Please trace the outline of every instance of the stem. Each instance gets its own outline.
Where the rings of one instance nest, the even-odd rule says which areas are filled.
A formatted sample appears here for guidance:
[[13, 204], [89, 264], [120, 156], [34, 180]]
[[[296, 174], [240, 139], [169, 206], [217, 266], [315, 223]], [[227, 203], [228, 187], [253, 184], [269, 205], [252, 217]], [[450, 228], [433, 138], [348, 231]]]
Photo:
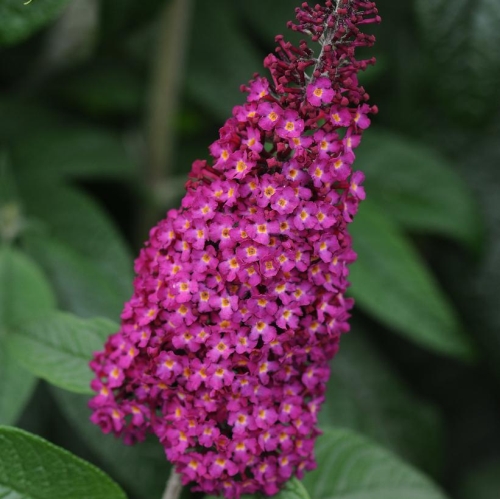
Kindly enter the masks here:
[[336, 4], [334, 10], [331, 15], [337, 14], [336, 26], [333, 28], [328, 28], [326, 25], [328, 18], [326, 19], [325, 24], [325, 30], [322, 36], [319, 41], [321, 46], [321, 50], [316, 63], [311, 74], [313, 75], [315, 71], [319, 68], [324, 54], [325, 46], [331, 44], [333, 40], [333, 36], [338, 29], [338, 25], [339, 21], [338, 11], [341, 5], [341, 0], [336, 0]]
[[146, 121], [146, 129], [147, 155], [144, 173], [147, 195], [153, 202], [147, 204], [141, 214], [138, 227], [141, 238], [157, 220], [158, 206], [166, 205], [165, 194], [168, 188], [172, 171], [172, 155], [175, 143], [174, 120], [178, 110], [180, 98], [180, 93], [187, 48], [192, 0], [175, 0], [167, 2], [160, 19], [158, 43], [154, 63]]
[[179, 499], [182, 491], [182, 485], [180, 477], [175, 471], [174, 467], [172, 467], [171, 473], [166, 485], [166, 488], [163, 494], [162, 499]]

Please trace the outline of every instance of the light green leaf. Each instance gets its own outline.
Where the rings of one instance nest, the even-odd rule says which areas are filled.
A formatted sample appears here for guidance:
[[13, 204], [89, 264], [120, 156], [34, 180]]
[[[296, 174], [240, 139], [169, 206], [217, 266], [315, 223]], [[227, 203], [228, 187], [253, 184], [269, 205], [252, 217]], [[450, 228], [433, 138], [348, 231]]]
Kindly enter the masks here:
[[315, 451], [318, 468], [307, 474], [303, 482], [311, 497], [315, 499], [445, 499], [444, 495], [431, 481], [418, 471], [398, 459], [389, 452], [351, 431], [342, 429], [327, 430], [324, 435], [318, 438]]
[[18, 330], [19, 324], [24, 321], [37, 319], [51, 312], [55, 307], [55, 299], [49, 284], [37, 265], [19, 251], [8, 248], [0, 248], [0, 424], [10, 424], [16, 421], [30, 397], [36, 383], [35, 377], [20, 366], [7, 354], [5, 342], [7, 338]]
[[[279, 493], [273, 496], [274, 499], [311, 499], [309, 494], [303, 484], [297, 478], [293, 478], [287, 482]], [[257, 495], [245, 495], [240, 499], [259, 499], [265, 496]], [[217, 499], [213, 496], [206, 496], [206, 499]]]
[[136, 171], [136, 167], [126, 151], [123, 141], [115, 134], [102, 129], [75, 126], [65, 127], [59, 126], [51, 128], [38, 130], [36, 132], [13, 141], [11, 146], [12, 162], [22, 173], [43, 178], [62, 176], [69, 177], [114, 178], [119, 177], [132, 178]]
[[331, 364], [332, 373], [327, 387], [326, 400], [319, 415], [320, 424], [323, 428], [334, 427], [348, 428], [362, 433], [427, 472], [435, 473], [440, 467], [440, 458], [442, 454], [442, 439], [440, 419], [434, 408], [413, 397], [409, 389], [392, 369], [387, 359], [383, 358], [373, 346], [363, 335], [362, 328], [355, 321], [351, 333], [343, 336], [340, 351]]
[[43, 319], [24, 324], [6, 338], [9, 351], [27, 370], [57, 386], [78, 393], [92, 393], [89, 386], [92, 378], [92, 373], [88, 365], [94, 351], [101, 350], [107, 337], [119, 329], [118, 325], [105, 319], [94, 319], [84, 320], [67, 313], [56, 312]]
[[469, 361], [475, 357], [475, 348], [463, 329], [458, 316], [417, 252], [392, 222], [372, 201], [368, 200], [361, 205], [359, 214], [350, 229], [353, 239], [354, 248], [358, 255], [358, 260], [351, 268], [352, 295], [356, 298], [358, 305], [379, 320], [401, 334], [421, 345], [441, 353]]
[[[192, 31], [196, 36], [196, 40], [191, 43], [186, 82], [188, 91], [200, 104], [215, 114], [218, 119], [225, 119], [229, 117], [233, 106], [244, 102], [245, 97], [239, 90], [242, 83], [250, 80], [252, 73], [262, 68], [261, 58], [259, 54], [243, 31], [237, 25], [233, 2], [229, 0], [219, 0], [216, 9], [212, 3], [202, 0], [196, 0], [193, 12], [194, 16]], [[213, 29], [214, 26], [223, 26], [224, 29]], [[202, 44], [197, 40], [203, 40]], [[217, 53], [217, 57], [212, 56]]]
[[366, 174], [366, 189], [372, 199], [393, 219], [403, 228], [413, 231], [436, 233], [455, 238], [474, 247], [481, 239], [481, 222], [478, 209], [470, 191], [465, 182], [443, 157], [433, 150], [421, 144], [415, 143], [393, 133], [373, 131], [364, 138], [357, 154], [358, 165]]
[[101, 470], [41, 438], [18, 429], [6, 427], [0, 427], [0, 497], [15, 499], [126, 499], [125, 493]]
[[2, 0], [0, 3], [0, 45], [7, 45], [22, 41], [58, 16], [69, 2], [69, 0], [33, 0], [28, 4], [22, 0]]
[[85, 442], [103, 461], [112, 473], [138, 497], [143, 498], [159, 498], [165, 486], [165, 483], [170, 471], [170, 465], [166, 459], [164, 449], [155, 437], [148, 438], [145, 442], [136, 444], [132, 447], [123, 444], [123, 442], [109, 435], [103, 435], [99, 427], [89, 422], [91, 412], [88, 406], [88, 397], [64, 391], [51, 386], [51, 391], [71, 427], [83, 438]]
[[277, 499], [311, 499], [306, 489], [302, 483], [297, 478], [293, 478], [286, 483], [284, 487], [275, 497]]
[[495, 109], [499, 101], [498, 90], [498, 83], [500, 79], [500, 31], [498, 27], [500, 23], [500, 3], [496, 0], [461, 0], [457, 3], [446, 0], [417, 0], [415, 4], [420, 24], [420, 30], [429, 47], [434, 60], [434, 67], [439, 69], [433, 75], [433, 86], [440, 88], [441, 101], [449, 104], [452, 110], [476, 119], [487, 118], [492, 114], [490, 109]]

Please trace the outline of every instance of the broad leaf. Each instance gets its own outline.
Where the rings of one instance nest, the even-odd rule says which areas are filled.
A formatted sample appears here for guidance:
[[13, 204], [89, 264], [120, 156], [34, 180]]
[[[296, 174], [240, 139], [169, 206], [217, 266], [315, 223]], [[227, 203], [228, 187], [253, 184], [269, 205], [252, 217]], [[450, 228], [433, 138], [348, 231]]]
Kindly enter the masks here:
[[55, 397], [60, 408], [63, 412], [72, 428], [81, 436], [89, 447], [103, 460], [110, 471], [138, 497], [151, 498], [160, 497], [170, 470], [170, 466], [166, 459], [164, 449], [155, 437], [147, 440], [132, 447], [127, 445], [110, 435], [103, 435], [100, 428], [90, 423], [89, 419], [91, 414], [88, 404], [88, 397], [64, 391], [52, 386], [51, 390]]
[[498, 84], [500, 77], [500, 31], [498, 27], [500, 23], [500, 3], [496, 0], [462, 0], [458, 2], [450, 2], [446, 0], [417, 0], [415, 4], [424, 40], [428, 43], [437, 71], [433, 73], [433, 86], [439, 87], [441, 100], [449, 104], [453, 110], [477, 119], [491, 116], [491, 110], [499, 103]]
[[385, 214], [371, 200], [361, 204], [360, 212], [350, 229], [354, 243], [354, 248], [358, 255], [358, 260], [351, 268], [352, 295], [357, 299], [358, 305], [382, 322], [401, 334], [423, 346], [444, 354], [468, 360], [475, 357], [475, 349], [471, 341], [463, 329], [459, 318], [451, 305], [415, 249]]
[[65, 308], [85, 317], [101, 316], [116, 319], [121, 311], [123, 303], [131, 295], [133, 278], [131, 257], [122, 237], [104, 212], [91, 198], [71, 188], [44, 182], [38, 184], [23, 182], [21, 192], [27, 216], [44, 223], [39, 235], [34, 234], [26, 238], [28, 249], [44, 268], [51, 278], [58, 293], [60, 303]]
[[481, 237], [481, 222], [477, 206], [472, 197], [472, 193], [464, 181], [448, 163], [437, 153], [424, 145], [412, 142], [392, 133], [371, 131], [364, 139], [357, 155], [357, 164], [366, 174], [366, 189], [371, 199], [375, 200], [380, 207], [403, 228], [414, 231], [438, 233], [458, 239], [472, 246], [477, 245]]
[[22, 253], [12, 249], [2, 248], [0, 252], [0, 424], [11, 424], [16, 421], [30, 397], [34, 388], [36, 381], [35, 377], [21, 367], [6, 352], [6, 339], [18, 330], [19, 324], [25, 321], [39, 318], [51, 312], [55, 307], [55, 299], [49, 284], [37, 265]]
[[41, 438], [21, 430], [8, 427], [0, 427], [0, 497], [12, 499], [126, 499], [125, 493], [106, 475], [99, 469]]
[[[458, 147], [454, 150], [457, 157], [457, 165], [473, 190], [484, 214], [488, 243], [485, 248], [480, 262], [464, 259], [462, 255], [445, 247], [441, 250], [441, 256], [437, 263], [448, 288], [452, 292], [454, 299], [467, 320], [474, 328], [474, 335], [492, 372], [500, 379], [500, 310], [498, 306], [500, 283], [500, 195], [500, 172], [498, 166], [500, 162], [500, 144], [497, 139], [499, 131], [498, 127], [490, 136], [478, 137], [466, 154]], [[465, 140], [462, 135], [459, 145]], [[472, 169], [471, 164], [477, 165]]]
[[44, 269], [49, 277], [57, 294], [60, 307], [77, 315], [85, 318], [98, 317], [105, 317], [115, 321], [122, 310], [124, 301], [129, 297], [130, 293], [125, 292], [123, 287], [99, 269], [94, 261], [83, 256], [72, 248], [61, 243], [53, 238], [41, 237], [26, 238], [27, 248], [30, 253]]
[[0, 337], [9, 332], [19, 323], [40, 317], [55, 308], [55, 299], [50, 285], [39, 267], [27, 256], [16, 250], [0, 246]]
[[34, 0], [29, 3], [21, 0], [2, 0], [0, 3], [0, 45], [12, 44], [23, 40], [57, 17], [69, 2], [69, 0]]
[[115, 134], [99, 128], [85, 128], [76, 126], [66, 127], [59, 126], [52, 128], [43, 128], [28, 136], [23, 135], [20, 139], [13, 141], [11, 149], [13, 164], [23, 173], [27, 173], [30, 177], [34, 175], [44, 178], [49, 176], [86, 177], [114, 177], [132, 177], [135, 173], [135, 165], [129, 156], [121, 139]]
[[29, 137], [33, 134], [38, 133], [42, 129], [55, 126], [61, 119], [59, 115], [52, 109], [48, 107], [46, 102], [42, 102], [31, 99], [25, 97], [21, 99], [9, 93], [9, 95], [0, 95], [0, 116], [9, 116], [9, 119], [0, 120], [0, 138], [4, 143], [11, 144], [20, 137]]
[[314, 471], [307, 474], [303, 482], [311, 497], [315, 499], [445, 499], [444, 495], [431, 481], [418, 471], [403, 462], [387, 451], [373, 444], [364, 438], [349, 430], [337, 429], [326, 431], [324, 435], [318, 438], [315, 451], [318, 468]]
[[440, 467], [440, 458], [442, 454], [442, 436], [439, 416], [432, 407], [413, 397], [409, 389], [392, 369], [388, 360], [381, 356], [378, 352], [363, 335], [362, 328], [355, 322], [351, 333], [342, 338], [340, 351], [331, 364], [332, 373], [328, 385], [326, 398], [319, 416], [320, 424], [324, 429], [332, 426], [352, 429], [364, 434], [427, 472], [435, 473]]
[[51, 315], [44, 319], [26, 323], [19, 328], [7, 338], [8, 349], [18, 362], [31, 372], [55, 385], [77, 393], [92, 393], [89, 386], [92, 378], [92, 373], [88, 365], [94, 352], [101, 349], [107, 337], [119, 329], [118, 325], [105, 319], [92, 319], [84, 320], [70, 314], [58, 312]]
[[[230, 116], [232, 107], [237, 104], [241, 104], [245, 99], [244, 95], [239, 91], [240, 85], [250, 79], [252, 72], [260, 70], [262, 66], [261, 57], [242, 30], [237, 25], [233, 2], [229, 0], [219, 0], [216, 9], [213, 4], [204, 0], [196, 0], [193, 12], [194, 16], [192, 32], [196, 34], [196, 41], [191, 42], [186, 84], [189, 93], [203, 106], [215, 114], [218, 119], [225, 119]], [[225, 29], [214, 29], [214, 26], [223, 26]], [[217, 53], [217, 57], [212, 56]]]
[[0, 424], [8, 425], [16, 423], [33, 392], [36, 384], [36, 378], [30, 373], [23, 368], [7, 353], [4, 339], [0, 339]]
[[[297, 478], [293, 478], [287, 482], [279, 493], [273, 496], [274, 499], [311, 499], [311, 498], [303, 484]], [[244, 499], [259, 499], [264, 496], [256, 495], [246, 495], [241, 497]], [[204, 499], [217, 499], [212, 496], [208, 497], [208, 496]]]
[[132, 271], [132, 261], [130, 253], [123, 238], [108, 216], [93, 199], [78, 190], [61, 185], [43, 184], [43, 190], [33, 184], [24, 185], [22, 191], [24, 205], [29, 216], [41, 220], [47, 224], [47, 232], [58, 241], [75, 250], [85, 258], [91, 260], [100, 271], [112, 280], [126, 299], [131, 291]]

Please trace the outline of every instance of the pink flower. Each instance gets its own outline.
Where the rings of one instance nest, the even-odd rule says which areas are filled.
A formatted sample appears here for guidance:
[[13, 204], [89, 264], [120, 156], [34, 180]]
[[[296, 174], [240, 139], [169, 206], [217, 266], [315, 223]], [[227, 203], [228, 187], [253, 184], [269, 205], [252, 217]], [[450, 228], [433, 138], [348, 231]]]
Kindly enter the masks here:
[[352, 115], [350, 109], [345, 108], [340, 106], [333, 106], [330, 111], [330, 119], [333, 126], [338, 127], [346, 127], [350, 126], [353, 120]]
[[315, 82], [307, 86], [307, 98], [310, 104], [314, 106], [319, 107], [324, 104], [328, 104], [332, 102], [335, 92], [332, 88], [332, 81], [328, 78], [318, 78]]
[[276, 129], [276, 134], [282, 138], [292, 138], [301, 136], [301, 135], [304, 130], [304, 122], [299, 116], [297, 112], [292, 110], [288, 110], [284, 112], [284, 113]]
[[277, 104], [266, 102], [263, 103], [258, 106], [258, 113], [261, 117], [259, 120], [259, 125], [264, 131], [269, 131], [275, 128], [278, 124], [283, 113], [282, 108]]
[[259, 154], [263, 149], [263, 145], [261, 141], [261, 137], [259, 129], [249, 127], [247, 130], [247, 138], [242, 141], [251, 150]]
[[234, 499], [247, 494], [275, 494], [290, 477], [314, 468], [313, 446], [317, 434], [317, 413], [323, 401], [330, 362], [338, 350], [340, 336], [349, 329], [348, 319], [354, 302], [344, 296], [348, 286], [348, 265], [356, 259], [347, 227], [365, 196], [362, 173], [352, 171], [356, 148], [376, 109], [367, 103], [368, 95], [358, 82], [357, 73], [373, 61], [356, 60], [356, 48], [372, 46], [374, 38], [361, 32], [363, 25], [379, 21], [374, 2], [351, 0], [339, 9], [330, 0], [311, 8], [305, 2], [297, 11], [297, 23], [290, 28], [317, 40], [330, 29], [332, 44], [316, 55], [304, 43], [294, 48], [278, 36], [279, 51], [264, 60], [272, 78], [255, 77], [243, 90], [248, 93], [247, 102], [235, 108], [210, 149], [211, 160], [194, 161], [180, 209], [170, 211], [151, 233], [135, 264], [134, 293], [121, 314], [121, 329], [109, 338], [102, 352], [96, 352], [90, 365], [96, 376], [91, 385], [96, 394], [90, 403], [93, 423], [131, 443], [144, 439], [148, 433], [155, 434], [185, 484], [194, 482], [193, 490]]
[[250, 90], [248, 100], [250, 102], [258, 101], [270, 94], [269, 93], [269, 83], [267, 79], [263, 78], [258, 78], [250, 84]]

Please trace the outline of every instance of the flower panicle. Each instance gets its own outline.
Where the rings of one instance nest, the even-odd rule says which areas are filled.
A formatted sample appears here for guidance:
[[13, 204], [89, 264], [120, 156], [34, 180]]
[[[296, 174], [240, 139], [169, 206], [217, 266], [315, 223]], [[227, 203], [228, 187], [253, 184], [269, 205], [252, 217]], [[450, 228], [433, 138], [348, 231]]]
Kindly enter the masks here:
[[374, 60], [356, 61], [355, 49], [372, 45], [374, 38], [361, 32], [360, 26], [380, 21], [373, 1], [339, 0], [312, 7], [305, 3], [297, 11], [297, 23], [289, 26], [311, 37], [321, 48], [317, 57], [304, 40], [297, 48], [277, 36], [277, 50], [264, 60], [272, 79], [257, 76], [241, 88], [248, 93], [245, 104], [235, 107], [210, 148], [210, 160], [194, 161], [180, 209], [170, 210], [152, 231], [135, 264], [134, 294], [124, 308], [120, 330], [109, 338], [103, 351], [96, 353], [90, 365], [96, 376], [91, 385], [96, 394], [90, 403], [93, 423], [131, 443], [155, 433], [183, 481], [208, 494], [222, 494], [229, 499], [259, 492], [273, 496], [287, 480], [315, 467], [313, 448], [318, 433], [317, 415], [324, 398], [330, 362], [338, 350], [341, 335], [349, 330], [348, 320], [354, 300], [344, 297], [348, 284], [348, 266], [356, 257], [347, 228], [365, 196], [362, 173], [353, 169], [355, 151], [377, 108], [368, 104], [369, 96], [359, 84], [356, 74]]

